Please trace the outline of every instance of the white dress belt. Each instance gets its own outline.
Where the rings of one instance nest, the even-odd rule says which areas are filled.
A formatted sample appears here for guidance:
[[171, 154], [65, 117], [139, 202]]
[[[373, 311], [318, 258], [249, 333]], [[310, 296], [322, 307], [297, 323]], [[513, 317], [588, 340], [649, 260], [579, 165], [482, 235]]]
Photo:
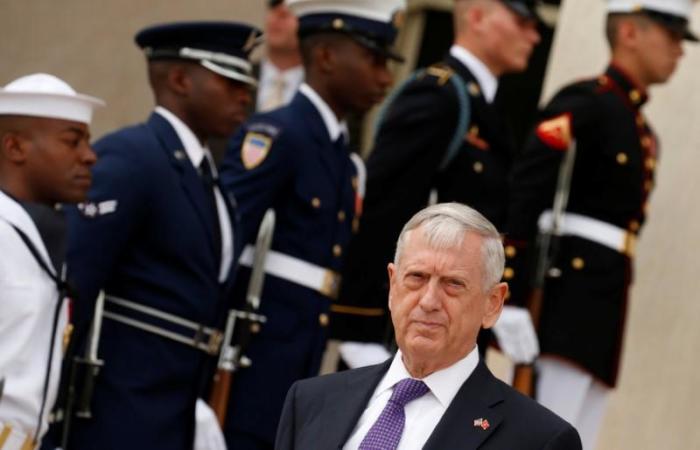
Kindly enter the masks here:
[[[266, 257], [265, 264], [265, 273], [272, 275], [316, 291], [332, 299], [337, 298], [341, 278], [339, 274], [329, 269], [289, 255], [273, 250], [269, 250]], [[247, 245], [242, 254], [239, 261], [240, 265], [247, 267], [252, 266], [255, 249], [254, 245]]]
[[[595, 242], [631, 257], [633, 257], [636, 244], [636, 236], [634, 233], [603, 221], [586, 216], [574, 213], [567, 212], [562, 214], [560, 229], [560, 235], [570, 235], [580, 237]], [[538, 221], [539, 231], [546, 232], [551, 231], [553, 226], [553, 214], [551, 210], [546, 210], [541, 215]]]

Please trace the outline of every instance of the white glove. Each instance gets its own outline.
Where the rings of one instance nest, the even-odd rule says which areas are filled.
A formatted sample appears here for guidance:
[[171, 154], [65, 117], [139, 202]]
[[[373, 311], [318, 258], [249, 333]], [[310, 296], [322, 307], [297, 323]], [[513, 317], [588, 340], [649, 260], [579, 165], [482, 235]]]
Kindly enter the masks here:
[[215, 414], [208, 404], [199, 398], [196, 403], [196, 411], [195, 434], [194, 450], [227, 450], [225, 439]]
[[387, 360], [391, 355], [385, 347], [380, 344], [375, 343], [353, 342], [344, 342], [339, 345], [339, 352], [341, 357], [350, 368], [357, 368], [381, 363]]
[[529, 363], [533, 362], [536, 357], [539, 353], [539, 345], [529, 311], [523, 308], [512, 306], [504, 306], [500, 317], [492, 328], [495, 336], [502, 351], [516, 364]]

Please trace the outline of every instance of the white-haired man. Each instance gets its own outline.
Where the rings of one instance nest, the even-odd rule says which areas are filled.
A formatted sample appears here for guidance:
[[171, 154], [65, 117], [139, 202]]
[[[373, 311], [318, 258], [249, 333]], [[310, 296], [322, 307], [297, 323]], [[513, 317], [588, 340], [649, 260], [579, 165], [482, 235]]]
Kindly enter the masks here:
[[474, 209], [457, 203], [433, 205], [415, 214], [404, 227], [399, 237], [394, 262], [389, 264], [389, 306], [399, 349], [393, 358], [381, 364], [295, 383], [289, 392], [277, 436], [276, 449], [336, 448], [351, 449], [514, 449], [581, 449], [581, 444], [576, 430], [560, 418], [496, 379], [479, 359], [476, 339], [480, 329], [491, 327], [499, 317], [508, 288], [506, 283], [500, 282], [504, 265], [504, 251], [498, 233], [493, 225]]

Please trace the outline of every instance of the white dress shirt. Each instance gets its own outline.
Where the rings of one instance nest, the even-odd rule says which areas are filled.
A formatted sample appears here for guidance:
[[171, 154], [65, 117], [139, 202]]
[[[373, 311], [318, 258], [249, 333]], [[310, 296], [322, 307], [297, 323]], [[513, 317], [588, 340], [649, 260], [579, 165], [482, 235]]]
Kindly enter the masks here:
[[[209, 149], [203, 147], [198, 139], [187, 125], [183, 122], [175, 115], [161, 106], [157, 106], [154, 111], [167, 120], [174, 129], [180, 140], [188, 157], [195, 169], [198, 169], [204, 158], [207, 158], [213, 177], [218, 179], [218, 172]], [[224, 198], [218, 186], [214, 185], [214, 190], [221, 237], [221, 254], [220, 269], [218, 277], [218, 281], [223, 283], [226, 280], [233, 261], [233, 229]]]
[[299, 88], [299, 92], [306, 96], [316, 108], [321, 116], [324, 123], [329, 134], [331, 141], [335, 142], [342, 134], [347, 142], [348, 132], [347, 124], [344, 120], [340, 122], [337, 117], [330, 107], [316, 91], [314, 91], [312, 87], [305, 83], [303, 83]]
[[[461, 387], [473, 372], [479, 362], [478, 347], [475, 347], [468, 355], [451, 366], [433, 373], [421, 380], [429, 387], [430, 391], [423, 396], [408, 403], [405, 407], [405, 426], [397, 450], [408, 450], [419, 449], [423, 447]], [[404, 365], [400, 349], [396, 354], [389, 369], [379, 383], [354, 429], [350, 438], [343, 447], [343, 450], [356, 450], [390, 399], [394, 386], [403, 379], [411, 377]]]
[[262, 112], [286, 105], [290, 102], [304, 78], [304, 69], [301, 65], [284, 70], [279, 69], [267, 59], [263, 59], [260, 66], [260, 74], [257, 94], [256, 107], [257, 111]]
[[498, 78], [489, 70], [485, 64], [465, 48], [454, 44], [450, 49], [450, 55], [457, 59], [461, 63], [474, 75], [479, 85], [487, 103], [492, 103], [496, 94], [498, 86]]

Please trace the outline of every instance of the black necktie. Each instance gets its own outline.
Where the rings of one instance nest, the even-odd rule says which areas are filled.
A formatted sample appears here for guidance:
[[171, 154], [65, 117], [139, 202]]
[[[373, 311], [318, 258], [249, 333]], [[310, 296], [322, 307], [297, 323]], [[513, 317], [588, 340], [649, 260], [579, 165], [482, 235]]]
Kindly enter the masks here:
[[216, 184], [216, 179], [213, 174], [207, 157], [205, 156], [200, 163], [199, 170], [209, 204], [207, 207], [213, 222], [214, 230], [214, 242], [216, 250], [217, 260], [221, 258], [221, 232], [219, 222], [218, 210], [214, 188]]

